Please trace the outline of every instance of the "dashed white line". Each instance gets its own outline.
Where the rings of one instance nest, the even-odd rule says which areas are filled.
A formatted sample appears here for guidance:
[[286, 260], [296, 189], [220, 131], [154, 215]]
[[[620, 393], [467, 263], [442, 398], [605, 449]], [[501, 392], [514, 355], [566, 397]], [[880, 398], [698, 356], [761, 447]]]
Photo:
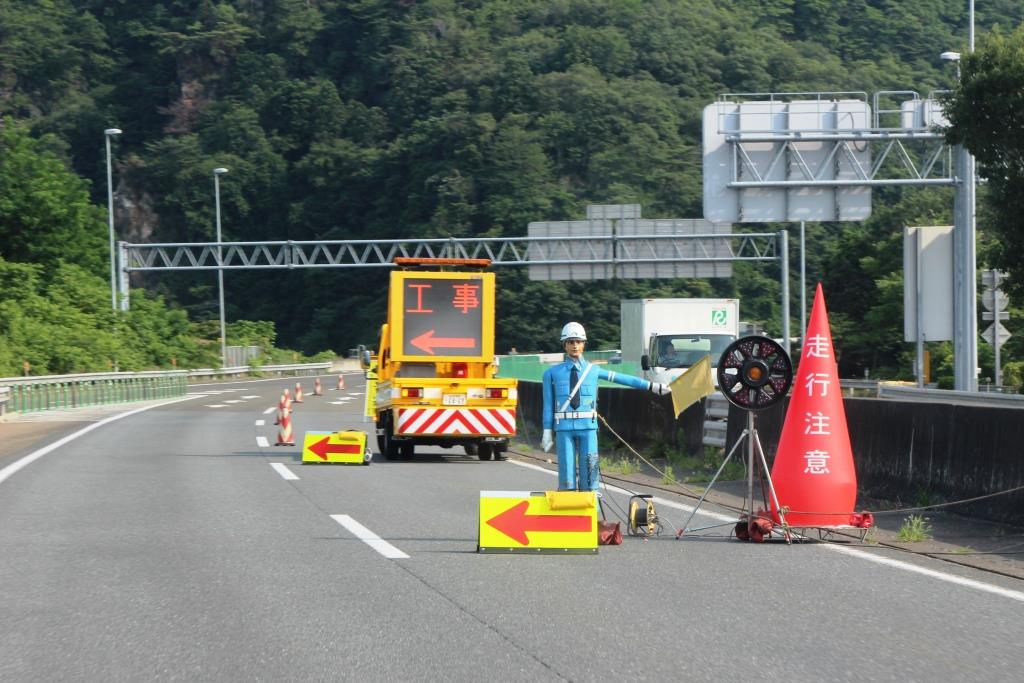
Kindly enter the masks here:
[[333, 519], [348, 530], [360, 540], [364, 542], [383, 556], [389, 559], [408, 559], [409, 556], [391, 544], [385, 541], [348, 515], [330, 515]]
[[228, 407], [227, 404], [208, 404], [204, 407], [213, 408], [219, 408]]
[[264, 426], [265, 424], [265, 420], [261, 419], [255, 421], [255, 426]]
[[246, 395], [241, 397], [243, 399], [248, 399], [246, 400], [261, 398], [260, 396], [256, 395]]
[[288, 480], [297, 480], [300, 478], [289, 470], [284, 464], [280, 463], [270, 463], [271, 467], [273, 467], [280, 475], [283, 479]]
[[278, 409], [277, 408], [276, 406], [271, 406], [273, 407], [268, 408], [263, 411], [263, 414], [269, 414], [274, 412]]
[[256, 439], [257, 445], [262, 448], [266, 448], [269, 447], [269, 442], [266, 437], [262, 436], [258, 436]]
[[[820, 547], [905, 571], [930, 577], [942, 581], [994, 594], [1019, 601], [1024, 602], [1024, 592], [1016, 591], [980, 581], [942, 572], [858, 549], [835, 544], [816, 544], [812, 547]], [[695, 507], [657, 497], [652, 500], [658, 504], [692, 513]], [[536, 465], [515, 460], [509, 460], [512, 464], [557, 476], [557, 472]], [[701, 510], [700, 515], [727, 522], [737, 520], [736, 514], [731, 516]], [[603, 484], [607, 489], [628, 495], [632, 493], [618, 487]]]
[[227, 404], [232, 404], [245, 402], [243, 400], [239, 399], [231, 399], [229, 400], [225, 400], [226, 405]]

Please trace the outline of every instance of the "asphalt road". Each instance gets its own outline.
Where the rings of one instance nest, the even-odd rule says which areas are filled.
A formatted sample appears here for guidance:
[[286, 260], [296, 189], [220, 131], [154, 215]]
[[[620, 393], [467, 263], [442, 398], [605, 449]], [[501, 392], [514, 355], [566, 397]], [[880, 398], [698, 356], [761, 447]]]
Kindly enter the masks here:
[[[1024, 637], [1024, 587], [1019, 580], [896, 553], [816, 544], [746, 544], [719, 538], [633, 538], [589, 556], [476, 554], [480, 490], [545, 490], [554, 486], [554, 474], [523, 461], [488, 462], [435, 447], [409, 461], [375, 459], [370, 467], [303, 466], [297, 448], [278, 448], [271, 410], [287, 380], [197, 386], [188, 400], [157, 406], [95, 426], [15, 471], [0, 468], [0, 681], [242, 680], [696, 680], [879, 681], [1020, 680], [1019, 645]], [[363, 383], [350, 375], [347, 390], [306, 397], [293, 416], [297, 444], [304, 431], [373, 427], [360, 419]], [[688, 516], [688, 502], [661, 499], [658, 510], [675, 528]], [[375, 546], [357, 537], [351, 519], [386, 542]], [[39, 449], [24, 449], [0, 463], [8, 468]], [[608, 491], [608, 506], [625, 508], [627, 496]], [[720, 522], [703, 509], [694, 524]]]

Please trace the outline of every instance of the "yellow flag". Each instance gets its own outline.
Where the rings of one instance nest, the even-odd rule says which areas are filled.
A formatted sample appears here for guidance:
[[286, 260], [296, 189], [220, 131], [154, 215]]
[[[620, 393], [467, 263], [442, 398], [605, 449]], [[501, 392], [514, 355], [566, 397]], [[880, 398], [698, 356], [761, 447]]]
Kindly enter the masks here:
[[676, 417], [692, 404], [713, 393], [714, 388], [711, 376], [711, 363], [709, 354], [705, 356], [669, 384], [670, 388]]

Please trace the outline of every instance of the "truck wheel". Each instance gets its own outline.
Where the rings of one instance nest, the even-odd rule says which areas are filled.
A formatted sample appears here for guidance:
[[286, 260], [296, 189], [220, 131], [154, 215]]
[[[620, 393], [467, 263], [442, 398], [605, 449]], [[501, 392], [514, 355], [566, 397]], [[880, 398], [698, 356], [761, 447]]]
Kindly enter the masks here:
[[501, 461], [507, 460], [507, 455], [508, 443], [498, 443], [493, 445], [493, 449], [494, 459]]
[[467, 455], [478, 455], [478, 446], [476, 442], [472, 442], [470, 443], [466, 443], [463, 447]]
[[481, 442], [478, 446], [478, 456], [481, 461], [487, 461], [491, 460], [492, 454], [492, 445], [487, 442]]
[[396, 460], [399, 456], [399, 444], [393, 439], [393, 427], [389, 416], [384, 417], [384, 428], [383, 443], [381, 446], [381, 450], [387, 460]]
[[401, 443], [399, 447], [400, 455], [403, 460], [411, 460], [414, 455], [414, 443], [410, 441], [406, 441]]

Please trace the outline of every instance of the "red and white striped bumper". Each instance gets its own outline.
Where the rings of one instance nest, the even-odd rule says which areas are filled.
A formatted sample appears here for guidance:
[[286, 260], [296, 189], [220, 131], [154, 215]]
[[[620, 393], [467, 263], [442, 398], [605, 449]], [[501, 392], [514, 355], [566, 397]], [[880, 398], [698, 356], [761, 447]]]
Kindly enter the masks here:
[[398, 415], [396, 435], [456, 435], [511, 436], [516, 433], [515, 409], [491, 408], [410, 408], [397, 410]]

